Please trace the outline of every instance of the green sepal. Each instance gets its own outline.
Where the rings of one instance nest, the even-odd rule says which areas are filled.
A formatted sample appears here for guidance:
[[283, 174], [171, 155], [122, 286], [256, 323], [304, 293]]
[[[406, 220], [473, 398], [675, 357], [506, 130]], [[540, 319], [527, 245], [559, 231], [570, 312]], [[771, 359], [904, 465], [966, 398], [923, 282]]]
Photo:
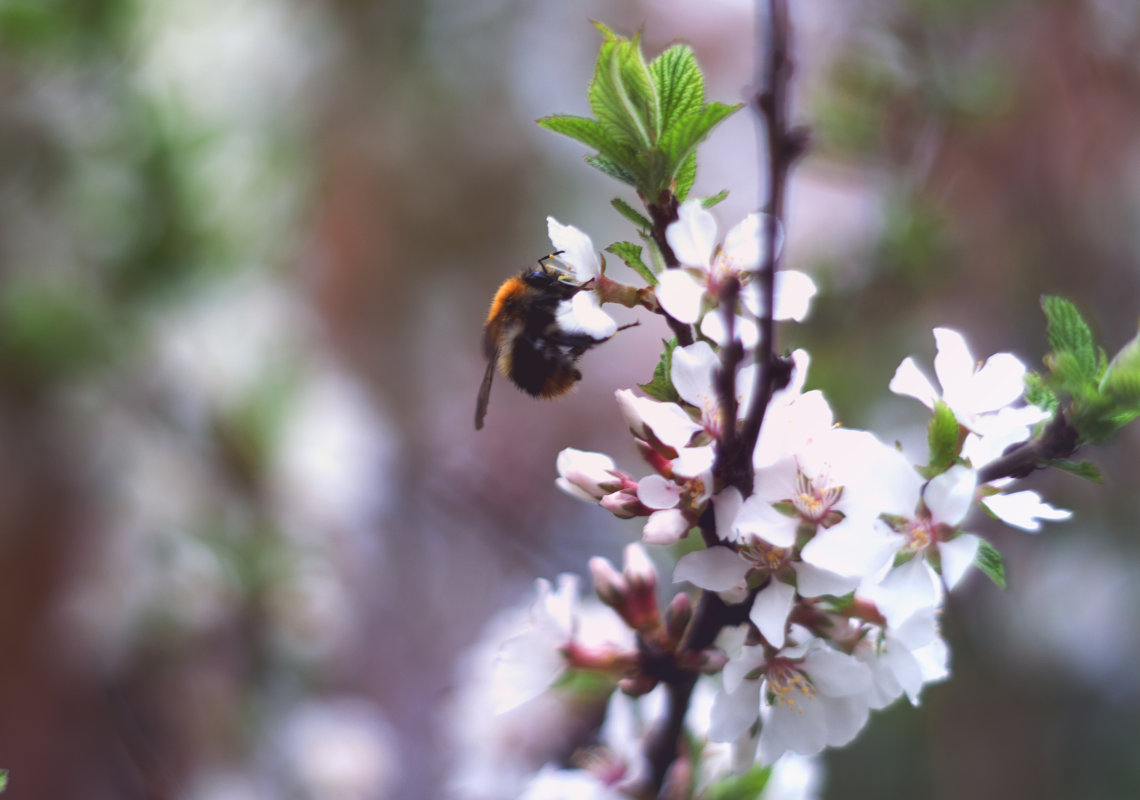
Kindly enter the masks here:
[[701, 206], [705, 209], [709, 209], [720, 203], [726, 199], [729, 193], [729, 189], [722, 189], [721, 191], [711, 196], [701, 200]]
[[640, 275], [650, 286], [657, 285], [657, 279], [650, 268], [642, 261], [642, 246], [626, 241], [620, 241], [612, 244], [606, 248], [606, 252], [612, 253], [622, 259], [624, 263]]
[[652, 222], [629, 204], [620, 198], [613, 198], [611, 204], [621, 215], [636, 226], [639, 230], [644, 232], [652, 230]]
[[1007, 586], [1003, 560], [1001, 555], [995, 547], [984, 539], [979, 539], [978, 549], [975, 555], [974, 563], [983, 573], [992, 580], [995, 585], [1004, 590]]
[[680, 402], [681, 398], [671, 383], [671, 360], [673, 351], [677, 346], [677, 339], [663, 340], [664, 349], [655, 368], [651, 381], [646, 384], [639, 384], [640, 388], [651, 398], [665, 402]]
[[943, 401], [937, 401], [928, 428], [929, 462], [930, 477], [941, 473], [953, 465], [959, 454], [962, 442], [961, 428], [952, 410]]
[[764, 790], [770, 778], [772, 766], [763, 767], [757, 764], [742, 775], [731, 775], [716, 782], [709, 786], [701, 795], [702, 800], [756, 800]]

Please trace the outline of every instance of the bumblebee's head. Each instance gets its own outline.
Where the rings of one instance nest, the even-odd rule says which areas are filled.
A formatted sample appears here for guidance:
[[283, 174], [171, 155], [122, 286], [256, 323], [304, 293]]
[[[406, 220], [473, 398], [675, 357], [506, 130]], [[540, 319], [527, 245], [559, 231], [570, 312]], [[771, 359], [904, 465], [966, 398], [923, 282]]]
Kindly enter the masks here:
[[525, 271], [522, 277], [527, 284], [536, 288], [548, 290], [556, 286], [572, 287], [576, 289], [581, 288], [585, 285], [577, 277], [572, 267], [564, 262], [557, 258], [564, 251], [557, 251], [538, 260], [538, 265]]

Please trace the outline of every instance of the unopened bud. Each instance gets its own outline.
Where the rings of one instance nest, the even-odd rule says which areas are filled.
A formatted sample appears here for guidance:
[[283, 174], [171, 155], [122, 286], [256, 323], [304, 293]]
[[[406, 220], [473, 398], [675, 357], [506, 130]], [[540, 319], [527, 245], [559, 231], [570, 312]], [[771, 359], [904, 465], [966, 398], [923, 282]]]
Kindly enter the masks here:
[[693, 616], [693, 608], [691, 600], [687, 594], [682, 593], [675, 596], [665, 611], [665, 623], [668, 636], [672, 641], [680, 641], [683, 637]]
[[642, 541], [648, 544], [660, 544], [665, 545], [677, 543], [693, 527], [691, 522], [681, 510], [674, 508], [652, 512], [643, 529]]
[[624, 620], [635, 630], [644, 631], [657, 627], [660, 623], [660, 616], [657, 604], [657, 575], [654, 566], [639, 543], [632, 543], [624, 550], [623, 576], [628, 589], [628, 594], [621, 608], [617, 610]]
[[606, 495], [598, 501], [600, 506], [622, 520], [638, 516], [646, 515], [651, 512], [641, 503], [636, 494], [636, 490], [623, 489]]
[[625, 604], [629, 592], [629, 588], [625, 579], [608, 560], [599, 556], [591, 558], [588, 565], [594, 582], [595, 590], [602, 602], [620, 612], [620, 608]]
[[582, 451], [567, 447], [559, 453], [555, 465], [560, 477], [555, 482], [564, 491], [572, 496], [591, 502], [597, 502], [604, 496], [619, 489], [624, 483], [623, 477], [610, 457], [602, 453]]

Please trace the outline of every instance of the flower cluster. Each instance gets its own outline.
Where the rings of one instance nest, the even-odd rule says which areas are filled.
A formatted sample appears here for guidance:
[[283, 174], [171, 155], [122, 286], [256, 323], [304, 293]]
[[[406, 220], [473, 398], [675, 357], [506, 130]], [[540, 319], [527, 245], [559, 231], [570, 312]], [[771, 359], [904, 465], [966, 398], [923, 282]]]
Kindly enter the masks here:
[[[921, 400], [933, 412], [930, 461], [922, 465], [869, 432], [839, 426], [822, 392], [805, 390], [810, 357], [801, 350], [784, 359], [790, 376], [771, 396], [751, 457], [751, 485], [734, 485], [723, 478], [721, 444], [752, 414], [757, 363], [724, 360], [729, 332], [750, 351], [761, 335], [755, 279], [768, 246], [763, 216], [751, 214], [718, 242], [714, 217], [696, 201], [683, 204], [666, 237], [683, 267], [664, 271], [653, 290], [660, 309], [700, 332], [694, 344], [670, 346], [664, 360], [668, 389], [649, 396], [621, 389], [615, 398], [649, 472], [639, 477], [618, 467], [609, 455], [566, 448], [557, 458], [558, 487], [623, 519], [642, 518], [641, 542], [628, 547], [622, 571], [600, 558], [590, 563], [598, 596], [614, 614], [588, 623], [572, 611], [576, 583], [565, 578], [558, 593], [543, 582], [525, 628], [503, 645], [500, 670], [517, 706], [578, 669], [608, 676], [616, 693], [602, 742], [578, 770], [544, 769], [523, 796], [625, 797], [643, 787], [646, 730], [625, 724], [619, 737], [611, 732], [633, 696], [652, 706], [664, 685], [694, 675], [694, 700], [685, 724], [708, 756], [725, 747], [724, 768], [693, 767], [706, 780], [849, 743], [875, 711], [904, 696], [917, 705], [924, 686], [947, 677], [948, 652], [937, 625], [943, 599], [973, 566], [997, 554], [964, 525], [977, 505], [1025, 531], [1070, 516], [1030, 492], [1010, 492], [1008, 475], [983, 479], [978, 470], [1028, 439], [1050, 414], [1024, 400], [1026, 367], [1009, 353], [997, 354], [978, 367], [960, 334], [944, 328], [935, 329], [937, 389], [910, 357], [903, 361], [890, 384], [891, 391]], [[672, 581], [689, 585], [721, 609], [722, 618], [710, 640], [693, 643], [696, 606], [684, 591], [659, 611], [657, 572], [643, 547], [681, 545]], [[798, 321], [805, 316], [816, 287], [801, 273], [782, 272], [773, 301], [775, 318]], [[601, 277], [588, 236], [551, 220], [552, 241], [576, 244], [562, 261], [585, 260], [584, 271]], [[721, 308], [724, 282], [735, 279], [744, 287], [738, 308]], [[735, 403], [725, 403], [724, 364], [732, 364]], [[589, 784], [593, 794], [565, 788]]]

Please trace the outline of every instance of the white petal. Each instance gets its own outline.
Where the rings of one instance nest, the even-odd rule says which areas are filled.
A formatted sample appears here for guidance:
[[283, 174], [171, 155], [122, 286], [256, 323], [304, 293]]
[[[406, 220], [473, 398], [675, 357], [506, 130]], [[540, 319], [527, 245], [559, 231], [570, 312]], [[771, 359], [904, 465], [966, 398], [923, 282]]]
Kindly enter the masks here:
[[632, 414], [634, 423], [629, 426], [640, 435], [638, 428], [645, 426], [663, 443], [676, 449], [687, 447], [694, 434], [703, 430], [703, 426], [697, 423], [677, 404], [657, 401], [642, 397], [620, 398], [628, 423]]
[[727, 547], [717, 546], [687, 554], [677, 561], [673, 576], [674, 582], [686, 581], [700, 588], [716, 592], [725, 591], [743, 583], [750, 568], [748, 563], [736, 553]]
[[761, 680], [745, 680], [732, 692], [721, 692], [716, 695], [713, 705], [708, 737], [715, 742], [733, 742], [743, 735], [757, 719], [760, 701]]
[[650, 475], [639, 481], [637, 491], [638, 499], [648, 508], [660, 510], [673, 508], [678, 504], [680, 496], [680, 487], [675, 483], [659, 475]]
[[867, 722], [870, 708], [867, 697], [864, 695], [835, 698], [829, 698], [820, 703], [824, 712], [827, 731], [827, 745], [837, 747], [845, 745], [855, 737]]
[[811, 278], [804, 273], [792, 270], [782, 270], [775, 275], [776, 300], [773, 317], [777, 320], [787, 320], [802, 321], [807, 315], [813, 298], [818, 291]]
[[866, 665], [854, 658], [825, 646], [811, 650], [804, 658], [802, 670], [810, 677], [813, 684], [824, 694], [835, 697], [856, 694], [867, 690], [870, 686], [871, 678], [869, 669]]
[[682, 539], [692, 526], [681, 510], [677, 509], [656, 510], [648, 519], [643, 529], [642, 540], [648, 544], [657, 544], [664, 545], [673, 544]]
[[714, 216], [696, 200], [691, 200], [682, 204], [678, 210], [678, 220], [666, 228], [666, 240], [680, 262], [687, 265], [708, 268], [716, 244], [717, 224]]
[[935, 372], [945, 395], [953, 395], [967, 390], [975, 370], [976, 364], [961, 334], [949, 328], [937, 328], [933, 331], [938, 350], [934, 360]]
[[681, 322], [688, 324], [696, 323], [701, 316], [706, 286], [687, 269], [667, 269], [658, 275], [658, 284], [654, 290], [661, 307], [672, 316]]
[[702, 341], [688, 346], [675, 348], [672, 354], [670, 377], [674, 387], [682, 399], [700, 409], [705, 409], [709, 403], [716, 404], [717, 398], [713, 382], [713, 375], [720, 363], [718, 356], [707, 342]]
[[559, 327], [570, 333], [583, 333], [601, 342], [613, 336], [617, 329], [617, 324], [602, 308], [597, 296], [591, 291], [580, 291], [569, 300], [561, 302], [556, 309], [556, 320]]
[[734, 487], [727, 487], [712, 498], [715, 522], [718, 536], [721, 540], [730, 540], [734, 538], [735, 521], [743, 503], [743, 497], [739, 490]]
[[858, 579], [868, 577], [880, 570], [888, 560], [892, 558], [902, 543], [902, 537], [888, 533], [886, 529], [876, 525], [873, 520], [860, 520], [849, 517], [829, 528], [820, 530], [804, 547], [801, 554], [804, 562], [840, 576], [847, 576]]
[[920, 371], [912, 358], [907, 357], [897, 369], [889, 385], [890, 391], [896, 394], [912, 397], [917, 399], [929, 408], [933, 409], [935, 402], [939, 396], [938, 392], [928, 378]]
[[759, 748], [762, 762], [768, 765], [788, 751], [808, 756], [818, 752], [826, 746], [828, 738], [827, 723], [824, 712], [817, 697], [809, 697], [803, 702], [798, 702], [795, 707], [779, 704], [773, 705], [762, 728]]
[[601, 273], [601, 266], [598, 254], [589, 236], [572, 225], [563, 225], [548, 215], [548, 235], [555, 250], [563, 251], [560, 260], [574, 268], [574, 276], [578, 281], [583, 283], [591, 279], [599, 277]]
[[1032, 532], [1040, 530], [1040, 520], [1064, 520], [1072, 517], [1072, 511], [1056, 508], [1042, 501], [1039, 494], [1034, 491], [1020, 491], [1012, 493], [995, 495], [983, 498], [982, 503], [1007, 524]]
[[859, 577], [846, 577], [805, 562], [798, 562], [792, 565], [797, 575], [797, 590], [803, 597], [820, 597], [825, 595], [842, 596], [854, 590], [859, 584]]
[[886, 618], [890, 627], [896, 627], [917, 611], [934, 606], [939, 597], [940, 589], [935, 576], [922, 555], [919, 554], [900, 566], [893, 568], [879, 584], [866, 587], [862, 590], [876, 605]]
[[[715, 458], [715, 448], [712, 444], [708, 446], [680, 448], [678, 452], [678, 457], [672, 462], [674, 475], [683, 478], [695, 478], [711, 471]], [[711, 478], [705, 482], [708, 487], [712, 486]]]
[[973, 409], [978, 412], [994, 411], [1010, 404], [1022, 395], [1025, 389], [1024, 378], [1026, 371], [1024, 364], [1010, 353], [999, 353], [990, 357], [982, 367], [974, 375], [970, 385], [971, 397], [969, 401]]
[[977, 480], [977, 473], [968, 467], [957, 465], [932, 479], [923, 491], [923, 499], [931, 513], [934, 521], [953, 526], [957, 525], [965, 518], [973, 504]]
[[[723, 314], [718, 311], [713, 313], [706, 313], [702, 319], [700, 327], [703, 335], [721, 347], [729, 342]], [[735, 336], [747, 350], [754, 348], [760, 339], [760, 329], [753, 319], [737, 314], [734, 323], [734, 332]]]
[[750, 611], [750, 619], [757, 627], [766, 640], [775, 648], [782, 648], [784, 644], [787, 621], [795, 595], [795, 588], [773, 578], [768, 585], [757, 593]]
[[745, 500], [735, 520], [735, 539], [746, 540], [751, 536], [759, 537], [774, 546], [784, 548], [791, 547], [795, 542], [799, 520], [785, 515], [776, 510], [771, 504], [755, 494]]
[[727, 233], [722, 251], [722, 257], [734, 267], [736, 271], [755, 271], [759, 266], [764, 253], [767, 229], [767, 215], [759, 213], [751, 213]]
[[948, 588], [953, 589], [973, 563], [979, 544], [979, 538], [972, 534], [964, 533], [947, 542], [941, 542], [938, 547], [941, 558], [941, 572]]

